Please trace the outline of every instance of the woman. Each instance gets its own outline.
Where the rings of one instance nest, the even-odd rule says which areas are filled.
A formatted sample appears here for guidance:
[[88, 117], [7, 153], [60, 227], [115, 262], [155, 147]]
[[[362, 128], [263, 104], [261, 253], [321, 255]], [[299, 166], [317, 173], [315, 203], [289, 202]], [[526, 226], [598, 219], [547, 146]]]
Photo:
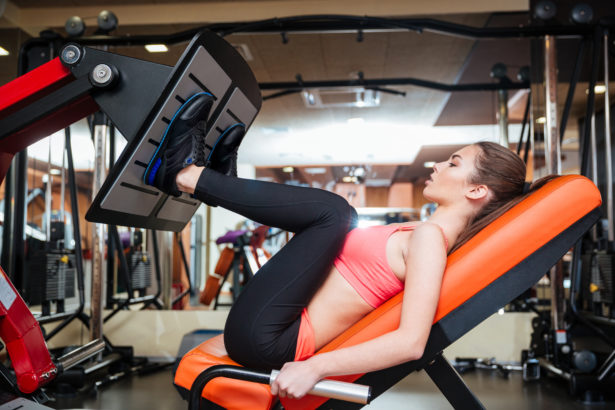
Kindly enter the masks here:
[[[143, 179], [165, 192], [175, 195], [185, 192], [210, 205], [219, 205], [260, 223], [294, 232], [294, 237], [260, 269], [247, 285], [230, 311], [224, 331], [225, 346], [232, 359], [250, 368], [265, 369], [282, 368], [271, 389], [275, 396], [299, 398], [306, 394], [318, 380], [329, 376], [370, 372], [420, 358], [425, 347], [435, 313], [448, 254], [460, 246], [481, 228], [521, 200], [524, 192], [526, 170], [523, 161], [509, 150], [493, 143], [483, 142], [467, 146], [454, 153], [447, 161], [436, 164], [423, 192], [424, 196], [439, 205], [427, 223], [411, 222], [364, 229], [353, 229], [357, 213], [343, 198], [326, 191], [237, 178], [233, 175], [235, 152], [243, 136], [243, 127], [234, 126], [224, 133], [206, 160], [197, 149], [203, 144], [205, 126], [197, 119], [206, 117], [211, 103], [206, 96], [197, 97], [182, 107], [169, 127]], [[316, 351], [402, 289], [405, 289], [399, 329], [361, 344], [313, 356]]]

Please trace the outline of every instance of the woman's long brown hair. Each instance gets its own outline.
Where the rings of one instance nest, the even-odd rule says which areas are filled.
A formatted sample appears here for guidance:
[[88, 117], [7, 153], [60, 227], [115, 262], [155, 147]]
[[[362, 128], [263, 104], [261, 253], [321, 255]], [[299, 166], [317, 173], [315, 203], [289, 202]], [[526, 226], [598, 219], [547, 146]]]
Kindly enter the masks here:
[[549, 175], [539, 179], [531, 184], [528, 192], [524, 193], [524, 189], [526, 174], [526, 166], [522, 159], [510, 150], [498, 144], [490, 142], [479, 142], [473, 145], [479, 147], [480, 151], [475, 160], [475, 171], [470, 177], [470, 184], [485, 184], [491, 192], [492, 198], [468, 223], [467, 227], [463, 230], [449, 254], [455, 251], [481, 230], [524, 199], [534, 191], [558, 175]]

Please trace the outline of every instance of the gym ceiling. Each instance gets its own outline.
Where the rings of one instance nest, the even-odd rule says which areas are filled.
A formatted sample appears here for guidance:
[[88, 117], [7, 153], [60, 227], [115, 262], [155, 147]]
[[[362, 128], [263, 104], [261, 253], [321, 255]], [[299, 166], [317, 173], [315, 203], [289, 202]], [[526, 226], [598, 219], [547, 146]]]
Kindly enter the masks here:
[[[389, 86], [406, 95], [379, 93], [379, 105], [375, 107], [339, 107], [309, 108], [300, 93], [267, 100], [240, 150], [240, 161], [254, 165], [278, 180], [288, 179], [280, 170], [285, 165], [299, 166], [292, 177], [302, 182], [331, 179], [343, 174], [337, 165], [365, 165], [369, 167], [366, 184], [387, 185], [395, 181], [416, 181], [429, 173], [422, 163], [443, 160], [457, 147], [479, 140], [497, 140], [495, 110], [496, 98], [493, 92], [445, 92], [411, 86]], [[105, 8], [118, 16], [119, 28], [110, 35], [133, 35], [173, 33], [215, 22], [238, 22], [307, 14], [347, 14], [389, 17], [413, 17], [424, 16], [471, 26], [514, 26], [527, 23], [528, 0], [378, 0], [232, 0], [228, 1], [100, 0], [0, 0], [0, 45], [10, 51], [10, 56], [0, 57], [0, 85], [15, 78], [19, 45], [42, 30], [51, 29], [65, 36], [64, 24], [71, 15], [84, 18], [87, 29], [85, 35], [92, 35], [96, 29], [96, 15]], [[226, 37], [247, 59], [259, 82], [295, 81], [298, 73], [304, 81], [346, 80], [356, 79], [360, 72], [368, 79], [413, 77], [450, 84], [496, 81], [489, 77], [492, 66], [499, 62], [508, 65], [508, 76], [514, 80], [520, 67], [530, 65], [530, 39], [476, 40], [424, 32], [387, 31], [383, 32], [365, 32], [360, 40], [356, 32], [287, 34], [285, 44], [280, 34], [239, 34]], [[172, 45], [167, 53], [149, 53], [142, 47], [110, 47], [109, 51], [174, 66], [186, 45]], [[509, 105], [510, 120], [513, 125], [521, 121], [527, 96], [525, 91], [511, 91]], [[584, 109], [586, 82], [578, 85], [570, 121], [571, 125]], [[560, 109], [565, 98], [571, 63], [560, 65]], [[576, 150], [577, 142], [574, 127], [569, 127], [563, 151]], [[346, 91], [337, 95], [321, 95], [322, 99], [349, 102], [356, 96]], [[573, 61], [576, 47], [559, 47], [560, 60]], [[310, 174], [304, 169], [323, 166], [326, 174]], [[519, 127], [510, 126], [510, 141], [518, 140]]]

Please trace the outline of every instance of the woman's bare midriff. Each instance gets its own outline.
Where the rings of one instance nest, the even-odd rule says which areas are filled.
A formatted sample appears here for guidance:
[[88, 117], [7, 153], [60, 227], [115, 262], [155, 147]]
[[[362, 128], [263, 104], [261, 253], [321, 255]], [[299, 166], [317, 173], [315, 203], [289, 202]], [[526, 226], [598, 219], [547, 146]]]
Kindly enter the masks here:
[[333, 265], [330, 271], [327, 278], [310, 302], [307, 309], [314, 332], [315, 336], [315, 344], [316, 350], [318, 350], [341, 333], [359, 320], [373, 309], [351, 286]]
[[[357, 292], [333, 265], [325, 281], [310, 302], [307, 309], [315, 335], [315, 346], [317, 351], [374, 309]], [[386, 246], [387, 261], [395, 274], [400, 280], [404, 279], [406, 245], [412, 231], [398, 231], [390, 236]]]

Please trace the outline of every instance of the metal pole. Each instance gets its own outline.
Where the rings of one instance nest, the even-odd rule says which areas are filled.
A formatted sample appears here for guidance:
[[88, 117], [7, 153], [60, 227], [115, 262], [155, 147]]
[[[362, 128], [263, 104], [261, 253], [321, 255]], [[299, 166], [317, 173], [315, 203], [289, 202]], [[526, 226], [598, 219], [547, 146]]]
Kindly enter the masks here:
[[211, 207], [206, 205], [206, 223], [205, 242], [204, 240], [205, 246], [205, 277], [204, 282], [208, 278], [211, 273], [210, 265], [211, 261], [211, 251], [210, 247], [211, 235]]
[[[16, 162], [14, 159], [8, 170], [4, 182], [4, 195], [2, 245], [1, 260], [0, 264], [2, 265], [7, 273], [12, 276], [13, 272], [13, 265], [12, 261], [13, 257], [13, 209], [14, 185], [13, 180], [16, 169]], [[14, 281], [14, 277], [10, 278]]]
[[591, 128], [590, 139], [591, 139], [590, 143], [591, 151], [592, 173], [592, 180], [597, 187], [598, 183], [598, 179], [597, 156], [597, 148], [596, 133], [595, 114], [595, 110], [591, 113], [586, 113], [591, 116]]
[[[550, 174], [561, 174], [560, 147], [560, 142], [557, 117], [557, 66], [555, 37], [546, 35], [544, 43], [544, 50], [545, 58], [544, 62], [545, 78], [545, 101], [546, 105], [545, 110], [546, 114], [545, 135], [545, 153], [547, 172]], [[564, 315], [563, 315], [565, 295], [563, 285], [563, 272], [561, 263], [557, 263], [550, 271], [551, 293], [551, 307], [552, 325], [555, 332], [564, 329]], [[565, 343], [566, 341], [558, 340], [558, 343]]]
[[[94, 340], [102, 338], [103, 332], [102, 328], [103, 324], [102, 312], [103, 308], [103, 288], [105, 271], [104, 270], [105, 228], [105, 224], [95, 224], [95, 228], [92, 231], [92, 249], [93, 249], [92, 262], [91, 313], [90, 339]], [[94, 123], [94, 136], [95, 158], [94, 166], [93, 199], [102, 186], [106, 176], [105, 150], [108, 129], [107, 125]]]
[[161, 231], [156, 231], [155, 235], [158, 235], [159, 253], [161, 273], [161, 298], [163, 309], [172, 309], [172, 277], [173, 267], [172, 263], [173, 257], [173, 235], [171, 232]]
[[605, 29], [603, 34], [604, 38], [603, 44], [604, 56], [604, 77], [605, 91], [604, 100], [605, 122], [605, 142], [606, 160], [607, 206], [608, 230], [608, 235], [609, 249], [610, 249], [615, 238], [613, 218], [613, 185], [611, 145], [610, 112], [609, 83], [609, 34], [608, 29]]
[[47, 182], [45, 194], [45, 215], [46, 235], [46, 239], [48, 243], [51, 241], [51, 215], [53, 203], [52, 202], [52, 191], [53, 177], [51, 173], [51, 136], [47, 137], [48, 141], [48, 153], [47, 176]]
[[557, 66], [555, 37], [551, 36], [545, 36], [545, 69], [546, 113], [545, 152], [547, 169], [549, 173], [561, 174], [561, 169], [559, 137], [559, 131], [557, 117]]
[[499, 127], [499, 144], [505, 147], [509, 148], [508, 125], [508, 94], [507, 90], [503, 89], [499, 89], [497, 92], [498, 100], [497, 115], [497, 119]]
[[57, 359], [57, 365], [64, 371], [103, 351], [105, 348], [105, 342], [101, 339], [97, 339], [68, 353]]
[[[529, 159], [529, 155], [531, 151], [533, 156], [535, 151], [534, 142], [535, 129], [534, 108], [534, 93], [530, 92], [528, 98], [530, 102], [529, 117], [529, 133], [528, 138], [526, 141], [524, 155], [524, 161], [527, 166]], [[532, 161], [532, 178], [534, 174], [534, 161]]]
[[[592, 55], [588, 94], [586, 106], [586, 116], [590, 116], [595, 110], [595, 87], [598, 75], [600, 52], [600, 42], [602, 38], [601, 31], [596, 27], [592, 41]], [[584, 123], [583, 137], [582, 141], [583, 145], [580, 150], [581, 156], [581, 175], [589, 176], [590, 172], [590, 150], [589, 146], [590, 144], [591, 122], [586, 120]]]
[[[60, 175], [61, 180], [60, 211], [60, 216], [64, 226], [66, 222], [65, 213], [65, 184], [66, 178], [65, 171], [66, 161], [65, 163], [66, 157], [66, 142], [64, 137], [62, 144], [63, 144], [62, 149], [62, 158], [61, 177]], [[66, 232], [64, 232], [64, 247], [66, 247]]]
[[[68, 172], [69, 196], [73, 218], [72, 219], [75, 256], [75, 264], [77, 280], [77, 287], [79, 302], [79, 307], [74, 313], [64, 319], [63, 322], [47, 333], [45, 339], [49, 340], [67, 326], [76, 317], [87, 323], [88, 318], [83, 313], [85, 302], [84, 277], [83, 262], [83, 257], [81, 245], [81, 235], [79, 215], [76, 180], [73, 159], [71, 141], [70, 126], [65, 129], [65, 141], [64, 145], [68, 168]], [[44, 318], [38, 322], [44, 324]]]
[[[590, 113], [586, 113], [586, 122], [587, 120], [587, 115], [591, 115], [591, 122], [590, 145], [591, 151], [592, 175], [592, 180], [597, 187], [598, 185], [598, 179], [597, 156], [597, 147], [596, 134], [595, 113], [595, 109]], [[592, 227], [592, 238], [595, 244], [597, 241], [597, 224]]]

